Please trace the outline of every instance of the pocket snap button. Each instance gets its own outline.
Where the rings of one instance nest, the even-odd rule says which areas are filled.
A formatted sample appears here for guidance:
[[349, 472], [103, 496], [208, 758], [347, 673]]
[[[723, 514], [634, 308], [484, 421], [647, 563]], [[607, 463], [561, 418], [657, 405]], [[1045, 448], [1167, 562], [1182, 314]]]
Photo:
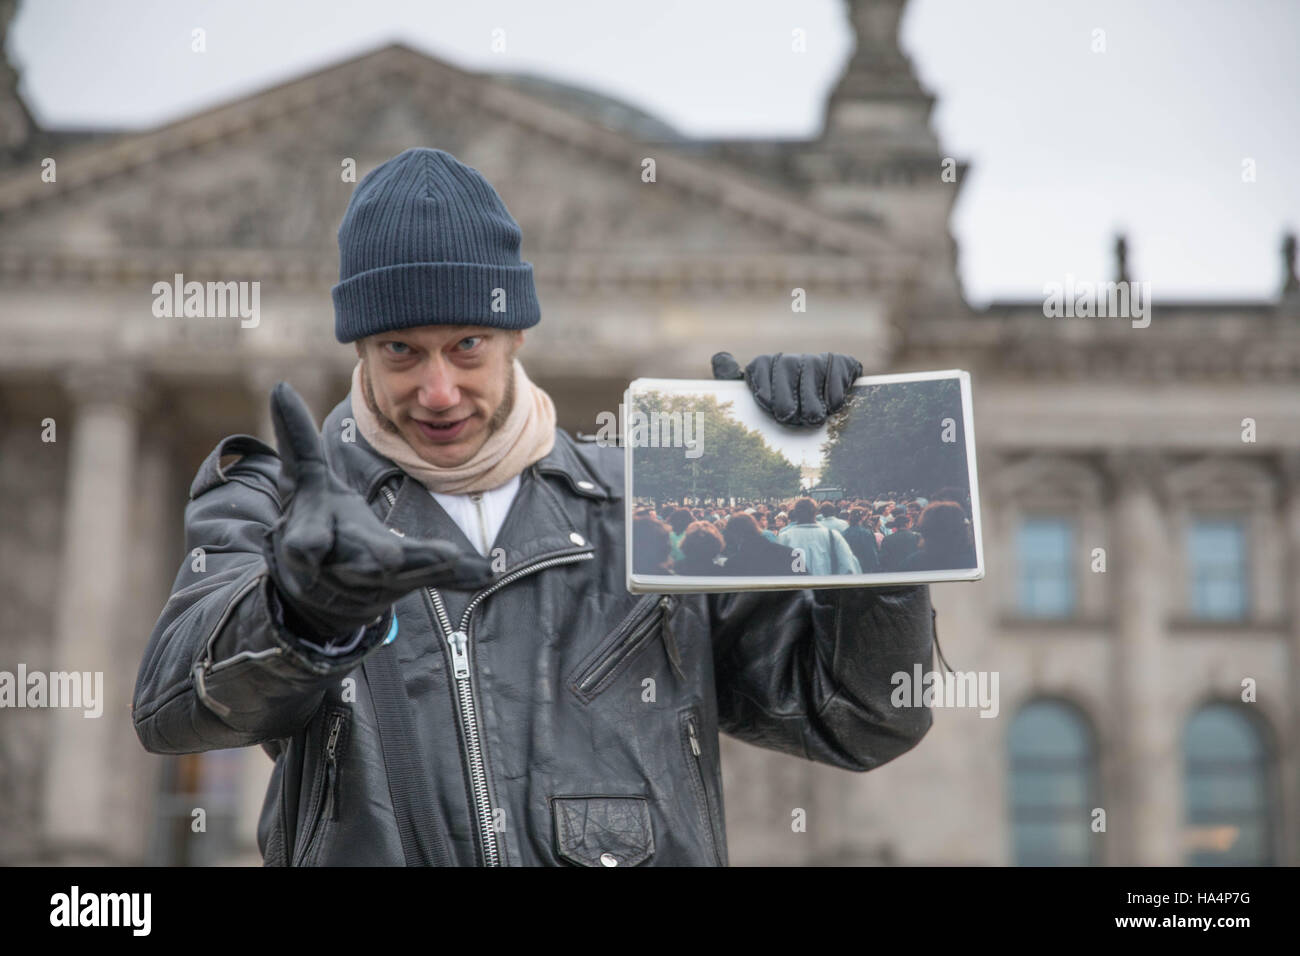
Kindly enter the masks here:
[[618, 865], [618, 860], [612, 853], [604, 852], [599, 858], [602, 865], [609, 867], [613, 867]]
[[585, 544], [584, 537], [576, 532], [572, 532], [569, 536], [572, 543], [576, 545], [581, 546]]
[[576, 482], [578, 487], [584, 490], [591, 490], [595, 487], [593, 483], [589, 481], [584, 480], [580, 480]]

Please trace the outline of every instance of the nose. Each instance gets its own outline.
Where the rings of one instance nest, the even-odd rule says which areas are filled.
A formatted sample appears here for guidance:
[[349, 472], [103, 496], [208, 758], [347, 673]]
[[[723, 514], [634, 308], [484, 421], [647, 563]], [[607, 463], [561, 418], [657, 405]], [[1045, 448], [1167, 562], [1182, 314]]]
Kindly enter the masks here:
[[454, 372], [439, 356], [434, 359], [425, 370], [417, 395], [419, 403], [424, 407], [436, 412], [452, 409], [459, 403], [459, 391], [455, 379]]

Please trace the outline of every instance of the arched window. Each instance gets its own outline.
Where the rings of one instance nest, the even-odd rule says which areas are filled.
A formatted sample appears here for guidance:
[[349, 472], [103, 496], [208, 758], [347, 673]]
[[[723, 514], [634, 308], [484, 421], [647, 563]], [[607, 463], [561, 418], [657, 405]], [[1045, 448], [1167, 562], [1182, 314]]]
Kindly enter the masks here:
[[1088, 865], [1097, 862], [1098, 835], [1091, 831], [1091, 810], [1098, 805], [1096, 754], [1092, 732], [1085, 717], [1074, 706], [1057, 700], [1037, 700], [1021, 707], [1009, 728], [1008, 746], [1010, 761], [1009, 795], [1014, 864], [1019, 865]]
[[1188, 865], [1265, 865], [1274, 863], [1273, 840], [1272, 760], [1264, 733], [1256, 721], [1235, 704], [1215, 703], [1200, 707], [1187, 721], [1183, 742], [1186, 827], [1184, 841]]

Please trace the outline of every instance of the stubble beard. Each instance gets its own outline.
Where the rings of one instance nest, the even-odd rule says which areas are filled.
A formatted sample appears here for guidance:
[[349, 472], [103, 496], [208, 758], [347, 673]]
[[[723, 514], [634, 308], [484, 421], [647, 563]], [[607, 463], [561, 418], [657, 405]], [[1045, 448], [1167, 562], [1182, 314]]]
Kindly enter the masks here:
[[[513, 409], [516, 389], [513, 356], [507, 364], [504, 397], [488, 421], [487, 427], [489, 436], [501, 428], [505, 423]], [[368, 408], [378, 420], [382, 429], [394, 435], [404, 438], [398, 426], [381, 411], [375, 399], [366, 361], [362, 359], [362, 373], [363, 395]]]

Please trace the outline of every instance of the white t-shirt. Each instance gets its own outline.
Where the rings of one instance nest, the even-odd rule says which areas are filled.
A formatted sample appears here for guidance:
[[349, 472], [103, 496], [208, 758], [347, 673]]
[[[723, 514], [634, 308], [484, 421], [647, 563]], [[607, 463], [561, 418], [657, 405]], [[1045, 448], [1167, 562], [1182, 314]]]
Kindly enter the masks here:
[[520, 485], [520, 476], [516, 475], [499, 487], [479, 493], [466, 493], [450, 494], [430, 492], [432, 496], [460, 528], [482, 556], [489, 557], [491, 548], [510, 508]]

